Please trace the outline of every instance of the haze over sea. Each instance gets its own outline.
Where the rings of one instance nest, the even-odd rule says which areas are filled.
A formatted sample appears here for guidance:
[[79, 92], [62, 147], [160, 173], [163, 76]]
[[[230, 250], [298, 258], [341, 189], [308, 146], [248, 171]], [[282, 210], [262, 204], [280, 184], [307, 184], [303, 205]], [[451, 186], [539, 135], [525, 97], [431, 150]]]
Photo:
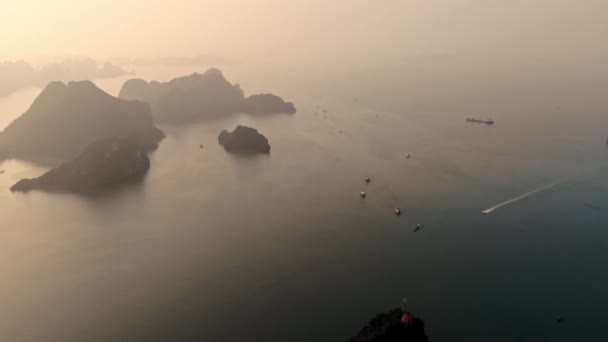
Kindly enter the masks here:
[[[473, 61], [443, 55], [426, 58], [392, 59], [385, 65], [322, 69], [240, 64], [221, 69], [228, 80], [240, 84], [247, 94], [269, 91], [295, 103], [296, 115], [232, 116], [185, 127], [159, 126], [168, 136], [150, 156], [152, 164], [144, 182], [102, 197], [10, 192], [8, 188], [21, 178], [39, 176], [46, 168], [13, 160], [2, 162], [0, 180], [0, 275], [0, 341], [71, 341], [341, 341], [355, 334], [372, 315], [397, 305], [407, 296], [413, 311], [424, 320], [431, 341], [608, 341], [603, 319], [608, 299], [608, 272], [604, 271], [608, 253], [608, 101], [605, 94], [608, 85], [604, 73], [555, 72], [541, 61], [515, 61], [507, 71], [494, 68], [501, 62], [488, 57]], [[273, 150], [269, 156], [240, 157], [228, 154], [216, 143], [221, 129], [233, 129], [238, 123], [255, 127], [269, 139]], [[0, 129], [26, 110], [41, 89], [26, 89], [0, 99]], [[163, 81], [203, 69], [197, 68], [136, 68], [138, 78]], [[484, 216], [480, 211], [562, 179], [567, 181]], [[115, 97], [126, 77], [95, 82]], [[497, 122], [492, 126], [464, 122], [465, 117], [491, 117]], [[401, 218], [394, 215], [393, 207], [402, 208]], [[565, 317], [565, 324], [555, 325], [557, 316]], [[412, 232], [418, 222], [424, 229]]]

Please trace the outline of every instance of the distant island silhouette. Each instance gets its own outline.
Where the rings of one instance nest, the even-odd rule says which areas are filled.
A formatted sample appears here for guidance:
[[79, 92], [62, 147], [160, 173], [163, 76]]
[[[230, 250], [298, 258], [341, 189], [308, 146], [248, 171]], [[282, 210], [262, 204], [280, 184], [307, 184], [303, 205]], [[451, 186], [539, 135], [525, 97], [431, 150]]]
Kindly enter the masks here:
[[218, 138], [218, 143], [223, 146], [226, 151], [237, 153], [270, 153], [270, 146], [267, 138], [257, 131], [256, 129], [239, 125], [238, 125], [232, 133], [225, 130], [221, 132]]
[[65, 82], [75, 80], [81, 80], [86, 79], [91, 80], [116, 77], [130, 74], [121, 68], [111, 63], [105, 63], [100, 66], [93, 59], [74, 59], [72, 60], [66, 60], [60, 63], [54, 63], [39, 67], [35, 67], [25, 61], [7, 62], [0, 62], [0, 97], [8, 95], [13, 92], [24, 88], [33, 87], [42, 87], [52, 81], [61, 81]]
[[201, 55], [187, 56], [169, 56], [153, 58], [133, 58], [117, 57], [112, 59], [113, 62], [120, 65], [139, 66], [145, 67], [156, 66], [181, 67], [207, 67], [213, 65], [233, 65], [238, 64], [237, 60], [232, 59], [212, 54], [199, 54]]
[[213, 68], [202, 74], [196, 73], [188, 76], [180, 77], [164, 83], [153, 81], [149, 82], [139, 79], [131, 79], [124, 84], [119, 94], [120, 98], [130, 100], [141, 100], [150, 104], [154, 118], [159, 123], [185, 124], [219, 116], [238, 113], [264, 114], [287, 113], [295, 113], [296, 110], [292, 102], [286, 102], [279, 97], [271, 94], [254, 95], [246, 97], [243, 91], [238, 84], [233, 85], [225, 79], [220, 70]]
[[140, 180], [148, 170], [150, 166], [146, 145], [142, 143], [140, 138], [132, 137], [113, 138], [97, 141], [91, 144], [75, 159], [49, 171], [37, 178], [21, 180], [11, 187], [11, 191], [27, 192], [33, 190], [39, 190], [51, 192], [66, 192], [88, 194], [115, 189], [125, 184], [136, 182]]
[[56, 165], [60, 162], [73, 159], [88, 145], [98, 140], [114, 137], [137, 136], [146, 150], [154, 150], [158, 142], [164, 138], [164, 133], [154, 125], [149, 105], [143, 102], [122, 100], [107, 94], [90, 81], [79, 81], [66, 84], [59, 82], [51, 82], [34, 101], [29, 109], [14, 121], [0, 133], [0, 160], [11, 158], [26, 160], [42, 164]]

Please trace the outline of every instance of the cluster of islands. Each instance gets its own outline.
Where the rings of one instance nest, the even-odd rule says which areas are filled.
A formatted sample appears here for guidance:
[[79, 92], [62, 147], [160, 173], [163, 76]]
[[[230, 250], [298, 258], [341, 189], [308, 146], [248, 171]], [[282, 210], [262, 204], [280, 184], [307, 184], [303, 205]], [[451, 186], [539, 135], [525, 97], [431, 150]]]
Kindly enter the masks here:
[[[111, 96], [90, 81], [50, 82], [33, 102], [28, 110], [16, 119], [0, 133], [0, 160], [18, 159], [52, 167], [49, 171], [33, 179], [21, 179], [9, 189], [14, 192], [40, 191], [89, 195], [115, 190], [125, 185], [140, 182], [151, 167], [148, 154], [158, 148], [165, 135], [157, 124], [187, 125], [222, 116], [243, 113], [255, 115], [290, 114], [297, 112], [294, 105], [273, 94], [261, 94], [246, 96], [240, 86], [227, 81], [220, 70], [213, 68], [201, 74], [197, 73], [165, 82], [130, 79], [122, 87], [118, 97]], [[379, 341], [427, 341], [423, 322], [405, 310], [396, 309], [376, 316], [349, 342]], [[218, 134], [218, 142], [228, 153], [243, 154], [269, 154], [271, 147], [268, 139], [254, 128], [239, 125], [231, 131], [223, 130]]]
[[[21, 180], [11, 187], [11, 191], [25, 191], [36, 190], [85, 194], [109, 191], [142, 179], [150, 167], [148, 153], [156, 149], [165, 136], [156, 123], [185, 125], [197, 123], [209, 118], [240, 113], [258, 115], [296, 112], [295, 106], [275, 95], [265, 94], [246, 96], [238, 84], [234, 85], [227, 81], [220, 70], [213, 68], [204, 73], [176, 78], [168, 82], [149, 82], [139, 79], [128, 80], [123, 86], [118, 97], [111, 96], [99, 88], [92, 81], [74, 81], [66, 84], [60, 81], [50, 82], [27, 110], [0, 133], [0, 160], [17, 159], [54, 167], [38, 178]], [[270, 154], [269, 140], [255, 129], [239, 125], [231, 132], [224, 130], [218, 134], [218, 142], [228, 153]]]

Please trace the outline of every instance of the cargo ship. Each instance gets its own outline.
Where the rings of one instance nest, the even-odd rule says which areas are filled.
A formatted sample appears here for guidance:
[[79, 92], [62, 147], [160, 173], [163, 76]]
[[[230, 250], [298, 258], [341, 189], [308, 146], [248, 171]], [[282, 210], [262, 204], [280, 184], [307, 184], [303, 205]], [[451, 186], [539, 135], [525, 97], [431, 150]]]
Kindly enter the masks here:
[[480, 123], [491, 125], [494, 124], [494, 120], [490, 118], [486, 120], [471, 118], [466, 118], [466, 120], [467, 122]]

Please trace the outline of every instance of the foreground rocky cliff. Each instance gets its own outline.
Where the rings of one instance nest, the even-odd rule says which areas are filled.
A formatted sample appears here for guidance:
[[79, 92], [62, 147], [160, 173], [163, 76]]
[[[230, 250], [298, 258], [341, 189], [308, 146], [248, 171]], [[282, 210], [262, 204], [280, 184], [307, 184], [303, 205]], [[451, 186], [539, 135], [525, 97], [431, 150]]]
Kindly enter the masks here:
[[73, 159], [88, 145], [99, 140], [117, 136], [136, 136], [140, 138], [143, 148], [147, 150], [153, 150], [157, 143], [164, 138], [163, 132], [154, 125], [148, 104], [138, 101], [128, 101], [116, 98], [104, 92], [89, 81], [65, 83], [59, 82], [51, 82], [34, 101], [30, 108], [0, 133], [0, 159], [12, 158], [21, 159], [57, 166], [60, 162]]
[[376, 316], [355, 336], [348, 340], [348, 342], [427, 342], [428, 338], [426, 335], [423, 321], [415, 317], [410, 312], [405, 312], [400, 309], [395, 309], [388, 312], [382, 313]]
[[223, 146], [226, 151], [238, 153], [270, 153], [270, 146], [267, 138], [258, 132], [256, 129], [239, 125], [235, 129], [232, 133], [225, 130], [221, 132], [218, 138], [219, 144]]
[[220, 70], [212, 68], [202, 74], [196, 73], [189, 76], [180, 77], [164, 83], [153, 81], [149, 83], [140, 79], [133, 79], [126, 82], [121, 89], [119, 97], [123, 99], [144, 101], [150, 104], [156, 122], [162, 123], [185, 124], [219, 116], [238, 113], [264, 114], [283, 113], [295, 113], [296, 109], [292, 103], [283, 101], [280, 97], [270, 94], [263, 94], [246, 97], [243, 91], [238, 84], [233, 85], [225, 79]]
[[139, 181], [146, 173], [151, 165], [146, 152], [147, 150], [138, 137], [124, 137], [107, 139], [92, 143], [75, 159], [49, 171], [40, 177], [32, 179], [23, 179], [11, 187], [11, 191], [20, 191], [41, 190], [51, 192], [92, 193], [114, 189], [123, 185]]

